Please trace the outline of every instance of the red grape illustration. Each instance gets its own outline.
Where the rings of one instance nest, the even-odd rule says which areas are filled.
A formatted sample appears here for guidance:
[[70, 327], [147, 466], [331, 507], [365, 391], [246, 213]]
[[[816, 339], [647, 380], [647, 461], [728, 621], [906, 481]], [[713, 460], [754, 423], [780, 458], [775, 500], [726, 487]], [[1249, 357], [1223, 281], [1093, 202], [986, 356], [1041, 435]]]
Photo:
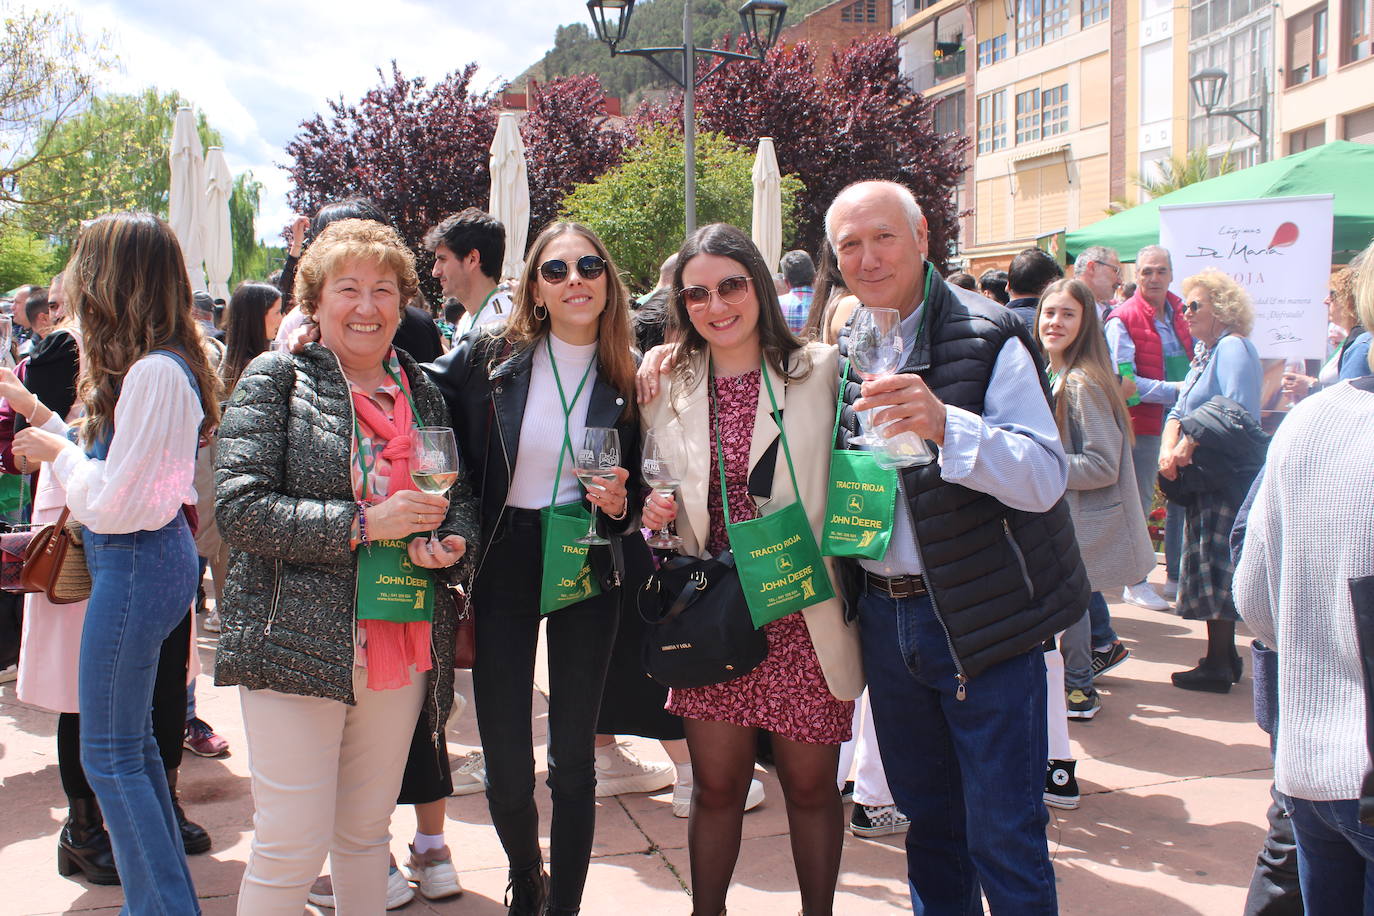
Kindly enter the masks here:
[[1277, 228], [1271, 241], [1267, 247], [1272, 248], [1288, 247], [1294, 244], [1299, 236], [1299, 230], [1296, 224], [1292, 222], [1284, 222]]

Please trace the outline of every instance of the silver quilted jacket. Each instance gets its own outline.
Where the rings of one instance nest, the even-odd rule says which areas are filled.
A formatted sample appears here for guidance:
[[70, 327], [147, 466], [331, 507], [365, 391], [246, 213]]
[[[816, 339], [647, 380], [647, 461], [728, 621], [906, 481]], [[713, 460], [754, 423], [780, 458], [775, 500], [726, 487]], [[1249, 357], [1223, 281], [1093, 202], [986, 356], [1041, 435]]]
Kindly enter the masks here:
[[[272, 351], [255, 358], [246, 368], [225, 409], [220, 429], [216, 470], [216, 519], [231, 552], [214, 683], [332, 699], [353, 705], [356, 558], [348, 543], [356, 512], [350, 471], [353, 413], [349, 389], [335, 354], [313, 343], [297, 356]], [[442, 729], [452, 702], [454, 608], [446, 589], [438, 588], [431, 642], [434, 666], [428, 674], [426, 709], [436, 732]], [[464, 474], [450, 493], [450, 510], [439, 534], [456, 534], [468, 539], [463, 568], [478, 549], [477, 505]], [[405, 352], [397, 351], [424, 426], [451, 426], [448, 408], [436, 387]]]

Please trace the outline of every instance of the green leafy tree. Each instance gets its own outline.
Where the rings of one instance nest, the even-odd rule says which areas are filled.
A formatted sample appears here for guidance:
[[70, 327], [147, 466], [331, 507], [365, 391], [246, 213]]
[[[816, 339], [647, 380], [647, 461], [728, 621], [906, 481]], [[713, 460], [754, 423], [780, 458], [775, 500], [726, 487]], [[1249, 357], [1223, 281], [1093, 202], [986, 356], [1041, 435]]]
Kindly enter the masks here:
[[284, 247], [266, 245], [257, 240], [255, 221], [259, 211], [263, 185], [255, 179], [252, 171], [246, 171], [235, 177], [229, 204], [233, 259], [230, 281], [231, 290], [244, 280], [264, 280], [284, 263]]
[[[622, 164], [589, 183], [578, 185], [563, 201], [561, 217], [590, 225], [605, 241], [630, 285], [639, 289], [653, 286], [662, 259], [679, 248], [685, 235], [684, 188], [684, 146], [680, 132], [671, 126], [649, 127], [626, 153]], [[698, 224], [725, 222], [748, 229], [752, 216], [752, 169], [755, 153], [715, 133], [698, 133], [696, 140], [697, 202]], [[796, 177], [785, 175], [782, 182], [783, 221], [786, 233], [802, 185]]]
[[88, 103], [95, 92], [99, 76], [115, 64], [106, 35], [90, 36], [82, 32], [72, 12], [56, 7], [35, 10], [6, 6], [0, 13], [0, 143], [0, 203], [7, 205], [0, 213], [6, 219], [19, 207], [42, 207], [52, 199], [18, 194], [18, 182], [25, 171], [50, 165], [82, 153], [82, 149], [53, 143], [62, 126]]
[[17, 286], [29, 284], [46, 285], [58, 268], [54, 254], [49, 245], [41, 239], [15, 226], [0, 227], [0, 290], [10, 290]]

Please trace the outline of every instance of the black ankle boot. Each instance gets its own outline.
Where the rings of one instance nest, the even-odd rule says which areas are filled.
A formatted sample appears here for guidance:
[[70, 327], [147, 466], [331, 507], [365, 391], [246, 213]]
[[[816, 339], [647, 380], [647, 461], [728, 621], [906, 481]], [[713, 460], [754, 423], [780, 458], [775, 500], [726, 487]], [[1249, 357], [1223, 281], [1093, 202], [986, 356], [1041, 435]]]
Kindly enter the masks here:
[[1224, 667], [1213, 667], [1206, 658], [1200, 659], [1197, 667], [1184, 671], [1172, 673], [1171, 680], [1174, 686], [1183, 689], [1224, 694], [1229, 692], [1233, 683], [1234, 668], [1229, 664]]
[[69, 799], [69, 816], [60, 833], [57, 860], [59, 875], [70, 876], [80, 871], [90, 883], [100, 885], [119, 885], [120, 881], [116, 868], [109, 837], [103, 825], [103, 818], [95, 798], [85, 799]]
[[178, 771], [172, 770], [166, 772], [174, 813], [186, 855], [194, 855], [207, 852], [211, 847], [211, 840], [203, 827], [188, 820], [180, 804], [177, 791]]
[[531, 865], [523, 868], [511, 868], [508, 873], [508, 886], [506, 891], [505, 904], [508, 908], [508, 916], [544, 916], [548, 890], [548, 875], [544, 872], [542, 858]]

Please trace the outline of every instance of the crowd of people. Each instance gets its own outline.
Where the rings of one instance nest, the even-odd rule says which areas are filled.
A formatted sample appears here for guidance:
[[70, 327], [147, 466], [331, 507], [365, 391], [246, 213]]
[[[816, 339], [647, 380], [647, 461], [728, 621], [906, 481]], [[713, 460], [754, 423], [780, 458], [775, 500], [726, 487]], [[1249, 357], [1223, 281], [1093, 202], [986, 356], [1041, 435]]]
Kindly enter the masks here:
[[[520, 276], [502, 279], [505, 227], [475, 208], [442, 219], [423, 239], [446, 305], [431, 309], [420, 290], [416, 255], [371, 201], [341, 200], [295, 222], [282, 275], [240, 285], [223, 309], [191, 287], [175, 235], [149, 214], [109, 214], [84, 225], [69, 265], [46, 289], [25, 289], [15, 303], [17, 364], [0, 369], [0, 468], [32, 484], [31, 521], [75, 520], [91, 580], [89, 599], [67, 604], [28, 594], [17, 674], [19, 699], [58, 712], [57, 752], [69, 813], [58, 840], [58, 872], [124, 888], [127, 913], [199, 913], [186, 856], [210, 849], [209, 833], [186, 817], [176, 792], [181, 753], [225, 754], [228, 743], [195, 714], [196, 626], [218, 635], [213, 681], [240, 696], [254, 801], [252, 845], [238, 898], [239, 914], [297, 916], [308, 902], [360, 915], [463, 892], [443, 827], [447, 797], [482, 791], [509, 867], [505, 905], [513, 916], [580, 912], [601, 796], [673, 789], [673, 814], [687, 818], [693, 914], [724, 914], [747, 812], [763, 800], [755, 760], [777, 767], [803, 913], [832, 913], [846, 829], [861, 837], [903, 833], [912, 909], [930, 914], [1058, 912], [1045, 809], [1080, 804], [1068, 722], [1093, 719], [1103, 706], [1094, 684], [1129, 659], [1103, 594], [1207, 623], [1203, 658], [1171, 677], [1178, 689], [1225, 693], [1244, 676], [1235, 622], [1254, 631], [1256, 694], [1274, 695], [1275, 802], [1246, 912], [1350, 913], [1374, 881], [1374, 849], [1359, 812], [1374, 801], [1366, 728], [1374, 597], [1370, 334], [1374, 321], [1374, 247], [1332, 280], [1331, 353], [1315, 377], [1290, 369], [1281, 390], [1296, 406], [1268, 445], [1250, 296], [1232, 277], [1210, 270], [1177, 280], [1166, 248], [1134, 251], [1134, 284], [1125, 284], [1120, 253], [1098, 246], [1078, 254], [1071, 279], [1051, 254], [1027, 248], [1002, 269], [942, 276], [929, 256], [926, 218], [906, 187], [870, 180], [841, 190], [826, 213], [822, 251], [785, 253], [775, 275], [746, 233], [724, 223], [702, 227], [665, 259], [656, 289], [634, 300], [614, 263], [614, 242], [577, 223], [551, 222], [530, 244]], [[674, 602], [745, 616], [758, 653], [739, 669], [669, 686], [644, 676], [655, 627], [642, 596], [692, 562], [707, 597]], [[543, 619], [548, 661], [547, 780], [553, 799], [547, 863], [540, 843], [530, 709]], [[446, 748], [459, 650], [468, 638], [480, 749], [454, 761]], [[391, 815], [413, 804], [418, 828], [403, 864], [389, 857]], [[459, 462], [438, 474], [420, 468], [433, 434], [450, 430]], [[1148, 583], [1157, 556], [1146, 524], [1164, 507], [1165, 591]], [[670, 762], [640, 761], [618, 738], [657, 738]], [[707, 586], [706, 571], [733, 581], [735, 598]]]

